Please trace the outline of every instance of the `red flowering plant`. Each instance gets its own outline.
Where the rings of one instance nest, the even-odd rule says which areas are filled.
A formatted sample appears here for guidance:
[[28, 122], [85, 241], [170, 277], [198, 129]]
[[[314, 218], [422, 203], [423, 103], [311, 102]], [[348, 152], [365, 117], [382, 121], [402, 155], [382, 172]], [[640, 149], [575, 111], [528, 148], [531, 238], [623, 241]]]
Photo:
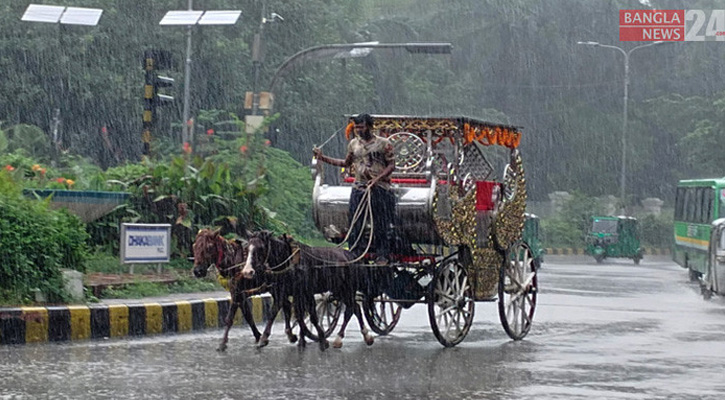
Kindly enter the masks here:
[[64, 155], [58, 162], [56, 167], [51, 167], [44, 163], [29, 157], [21, 152], [0, 155], [0, 170], [9, 174], [15, 182], [24, 188], [31, 189], [89, 190], [108, 190], [101, 168], [78, 156]]

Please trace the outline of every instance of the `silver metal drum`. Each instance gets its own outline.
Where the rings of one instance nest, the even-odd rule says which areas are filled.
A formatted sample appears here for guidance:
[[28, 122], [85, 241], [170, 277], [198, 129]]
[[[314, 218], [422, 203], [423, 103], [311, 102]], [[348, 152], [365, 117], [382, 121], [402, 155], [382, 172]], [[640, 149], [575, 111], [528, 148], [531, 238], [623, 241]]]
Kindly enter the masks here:
[[[398, 221], [397, 232], [407, 238], [411, 243], [439, 245], [444, 243], [437, 234], [433, 218], [432, 206], [436, 183], [434, 179], [430, 186], [404, 186], [393, 184], [393, 189], [396, 196], [396, 210]], [[329, 241], [338, 242], [344, 239], [348, 230], [348, 217], [349, 199], [352, 188], [351, 184], [335, 186], [321, 183], [321, 178], [319, 174], [315, 180], [313, 195], [313, 216], [316, 226]]]

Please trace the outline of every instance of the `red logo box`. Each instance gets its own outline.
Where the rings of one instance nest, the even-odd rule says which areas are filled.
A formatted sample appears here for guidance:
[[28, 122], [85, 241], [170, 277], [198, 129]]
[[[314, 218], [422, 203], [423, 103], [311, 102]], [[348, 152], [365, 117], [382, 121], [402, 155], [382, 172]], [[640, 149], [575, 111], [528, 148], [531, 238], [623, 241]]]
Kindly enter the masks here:
[[619, 10], [620, 41], [684, 41], [685, 35], [685, 10]]

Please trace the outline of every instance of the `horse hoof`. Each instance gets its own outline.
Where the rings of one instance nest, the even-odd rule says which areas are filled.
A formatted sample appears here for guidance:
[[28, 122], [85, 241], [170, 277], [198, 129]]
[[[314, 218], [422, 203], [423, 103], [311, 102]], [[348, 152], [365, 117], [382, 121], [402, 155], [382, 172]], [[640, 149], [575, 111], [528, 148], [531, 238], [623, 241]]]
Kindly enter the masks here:
[[340, 336], [337, 336], [334, 340], [332, 344], [333, 348], [341, 348], [343, 344], [342, 339]]
[[320, 342], [320, 350], [323, 351], [325, 351], [328, 347], [329, 349], [329, 343], [326, 339], [321, 341]]
[[296, 335], [292, 334], [289, 338], [290, 343], [296, 343], [298, 339], [298, 337]]
[[374, 340], [373, 336], [369, 335], [366, 335], [364, 339], [365, 339], [365, 343], [369, 346], [373, 345], [374, 344]]
[[227, 345], [224, 343], [222, 343], [222, 345], [221, 343], [217, 349], [218, 352], [223, 352], [227, 349]]
[[257, 348], [262, 348], [267, 346], [269, 342], [268, 340], [262, 340], [257, 344]]

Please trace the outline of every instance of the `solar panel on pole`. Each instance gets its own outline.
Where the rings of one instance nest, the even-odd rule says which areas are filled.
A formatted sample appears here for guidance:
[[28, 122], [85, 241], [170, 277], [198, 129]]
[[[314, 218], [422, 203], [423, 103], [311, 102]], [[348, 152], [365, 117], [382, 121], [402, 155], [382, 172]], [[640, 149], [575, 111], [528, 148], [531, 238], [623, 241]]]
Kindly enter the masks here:
[[22, 21], [37, 22], [69, 24], [74, 25], [82, 25], [93, 26], [97, 25], [104, 10], [100, 9], [77, 7], [71, 7], [44, 5], [34, 4], [30, 4], [21, 18]]
[[241, 14], [241, 10], [219, 10], [217, 11], [206, 11], [199, 21], [199, 25], [232, 25], [236, 23], [238, 19]]
[[66, 7], [58, 6], [50, 6], [46, 5], [30, 4], [21, 18], [22, 21], [24, 21], [54, 23], [58, 22]]
[[191, 43], [191, 29], [192, 25], [231, 25], [235, 24], [241, 14], [241, 10], [221, 10], [205, 11], [191, 10], [193, 1], [189, 0], [189, 10], [180, 10], [168, 11], [159, 24], [168, 26], [173, 25], [178, 25], [187, 26], [187, 45], [184, 78], [184, 95], [182, 115], [183, 122], [182, 127], [182, 142], [192, 141], [193, 133], [189, 133], [189, 129], [190, 85]]
[[204, 12], [202, 11], [188, 11], [168, 11], [162, 19], [159, 24], [162, 25], [195, 25]]
[[68, 7], [60, 18], [60, 23], [65, 24], [82, 25], [93, 26], [97, 25], [103, 12], [103, 9], [97, 9], [73, 7]]

